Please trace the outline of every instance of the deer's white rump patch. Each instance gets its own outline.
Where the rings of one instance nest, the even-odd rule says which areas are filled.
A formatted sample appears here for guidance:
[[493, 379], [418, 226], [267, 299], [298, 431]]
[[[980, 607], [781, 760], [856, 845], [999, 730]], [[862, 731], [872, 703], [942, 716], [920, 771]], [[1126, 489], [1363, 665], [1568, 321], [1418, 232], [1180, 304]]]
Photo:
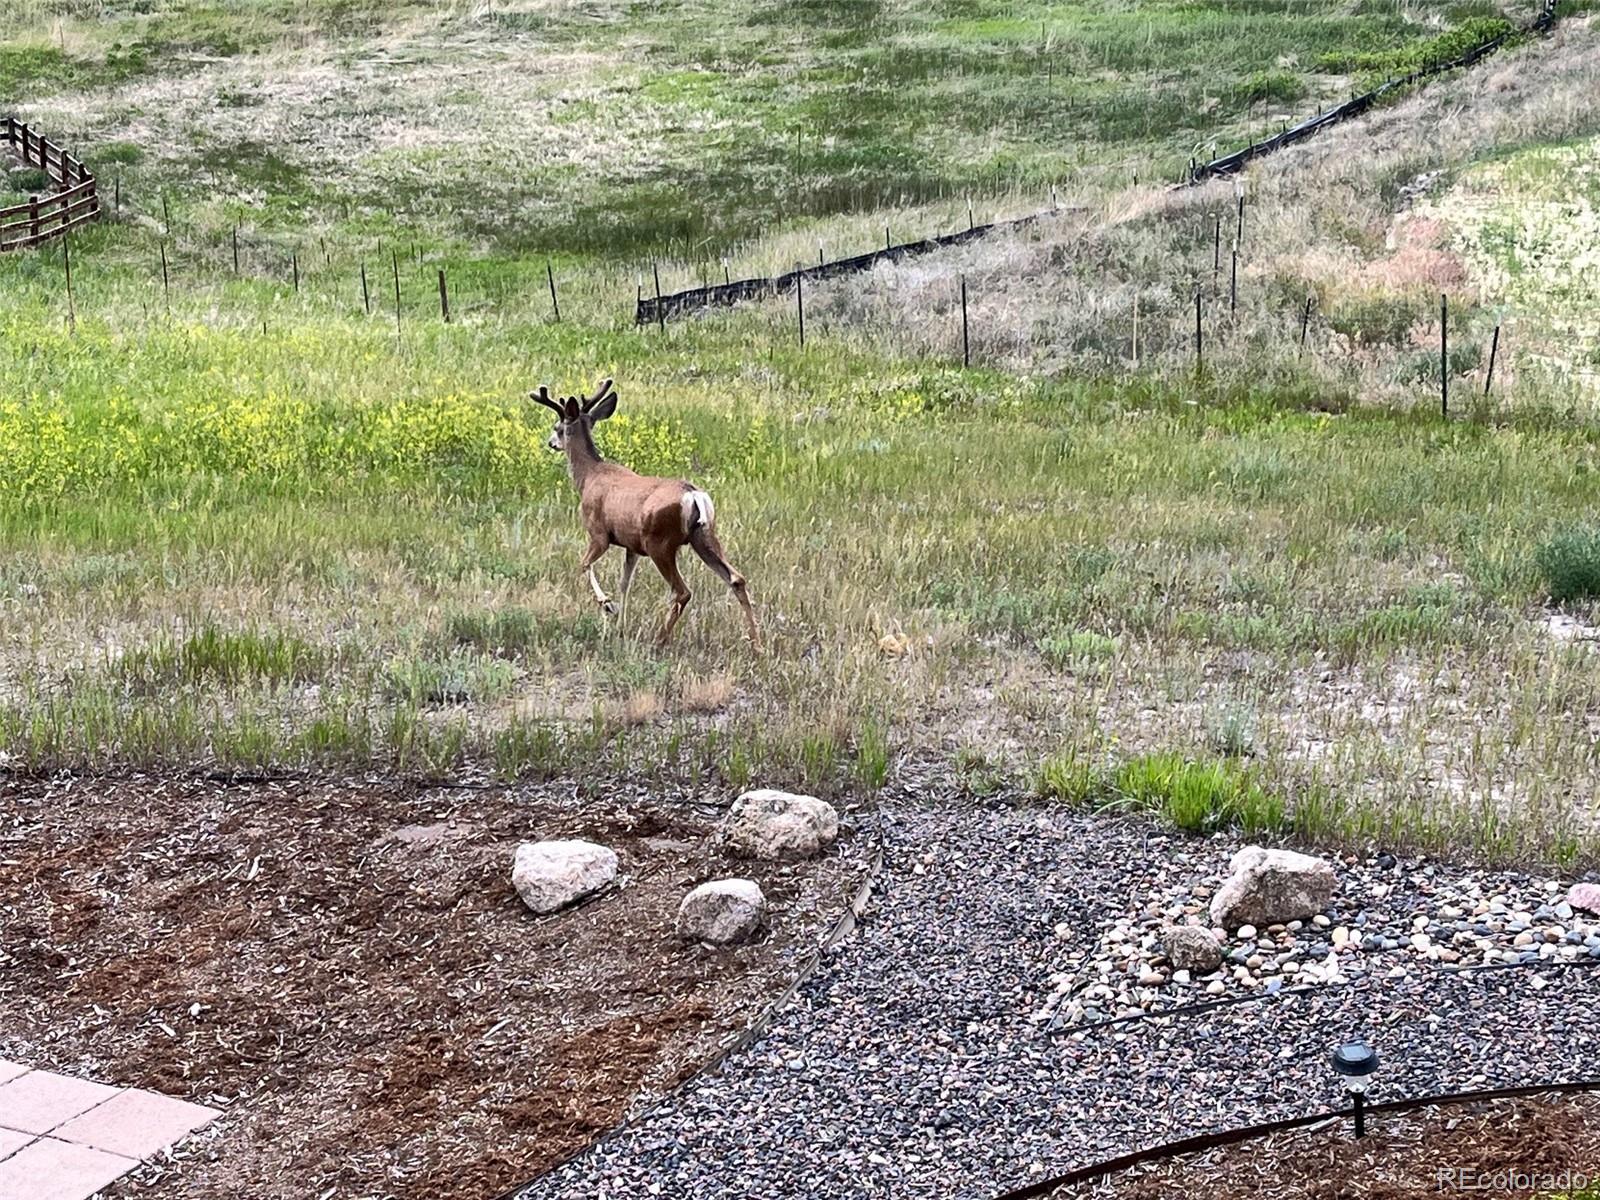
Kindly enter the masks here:
[[710, 495], [698, 489], [685, 492], [681, 500], [684, 523], [686, 531], [691, 531], [700, 526], [710, 528], [714, 523], [715, 510]]

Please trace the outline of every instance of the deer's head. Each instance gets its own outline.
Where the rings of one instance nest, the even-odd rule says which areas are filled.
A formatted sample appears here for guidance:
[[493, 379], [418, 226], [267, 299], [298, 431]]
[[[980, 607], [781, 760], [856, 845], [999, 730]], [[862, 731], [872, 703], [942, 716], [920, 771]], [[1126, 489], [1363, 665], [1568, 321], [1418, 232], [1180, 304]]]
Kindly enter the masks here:
[[594, 424], [613, 415], [619, 398], [613, 388], [613, 380], [608, 378], [601, 383], [599, 387], [588, 399], [580, 401], [577, 397], [568, 397], [558, 400], [550, 396], [547, 386], [542, 385], [529, 397], [551, 409], [557, 416], [555, 428], [547, 444], [553, 451], [564, 452], [572, 438], [587, 438]]

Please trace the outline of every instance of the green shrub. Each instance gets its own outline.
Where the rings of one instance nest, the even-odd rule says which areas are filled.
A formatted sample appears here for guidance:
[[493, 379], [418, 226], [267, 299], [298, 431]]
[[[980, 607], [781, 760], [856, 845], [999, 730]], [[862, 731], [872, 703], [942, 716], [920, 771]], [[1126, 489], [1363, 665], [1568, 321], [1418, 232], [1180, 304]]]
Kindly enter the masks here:
[[1551, 599], [1558, 603], [1600, 597], [1600, 526], [1586, 526], [1567, 529], [1556, 534], [1537, 549], [1535, 557], [1536, 566], [1543, 577]]
[[1337, 299], [1328, 315], [1329, 325], [1337, 332], [1367, 345], [1408, 345], [1410, 332], [1419, 322], [1437, 321], [1437, 299], [1386, 293], [1359, 293]]
[[20, 168], [11, 171], [8, 176], [0, 177], [4, 179], [5, 189], [23, 195], [48, 194], [52, 189], [52, 181], [44, 171], [36, 168]]
[[389, 663], [384, 674], [385, 695], [391, 700], [417, 706], [454, 705], [491, 702], [508, 695], [515, 685], [515, 668], [500, 660], [455, 651], [441, 658], [399, 658]]
[[1208, 739], [1214, 751], [1227, 758], [1243, 758], [1251, 756], [1255, 750], [1255, 736], [1256, 718], [1254, 713], [1249, 707], [1230, 703], [1208, 721]]
[[1316, 66], [1323, 71], [1357, 75], [1359, 88], [1368, 89], [1388, 80], [1456, 59], [1478, 46], [1514, 32], [1514, 25], [1504, 17], [1474, 17], [1437, 36], [1395, 48], [1369, 52], [1336, 52], [1321, 56]]
[[1052, 668], [1060, 670], [1076, 663], [1100, 661], [1114, 657], [1119, 645], [1117, 639], [1093, 632], [1081, 631], [1073, 631], [1040, 638], [1036, 645], [1041, 656]]
[[995, 795], [1006, 787], [1005, 765], [979, 746], [965, 745], [957, 748], [951, 760], [959, 783], [966, 794], [980, 799]]

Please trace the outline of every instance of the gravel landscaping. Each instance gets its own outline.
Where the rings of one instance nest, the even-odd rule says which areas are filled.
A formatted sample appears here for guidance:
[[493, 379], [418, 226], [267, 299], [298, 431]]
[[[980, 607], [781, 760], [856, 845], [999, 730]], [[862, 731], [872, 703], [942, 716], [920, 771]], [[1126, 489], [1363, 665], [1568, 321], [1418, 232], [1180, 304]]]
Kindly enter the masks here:
[[[991, 807], [905, 794], [885, 801], [886, 862], [875, 907], [760, 1039], [638, 1121], [519, 1193], [522, 1200], [586, 1197], [989, 1197], [1111, 1156], [1184, 1136], [1324, 1110], [1342, 1101], [1326, 1062], [1332, 1044], [1360, 1036], [1385, 1056], [1373, 1099], [1586, 1077], [1600, 1058], [1600, 973], [1591, 968], [1592, 919], [1562, 913], [1568, 880], [1469, 871], [1382, 856], [1337, 865], [1341, 882], [1326, 921], [1260, 931], [1242, 942], [1230, 933], [1226, 953], [1245, 956], [1212, 979], [1173, 980], [1148, 935], [1224, 877], [1237, 840], [1172, 838], [1141, 823], [1027, 807]], [[1092, 1020], [1056, 1020], [1079, 993], [1063, 981], [1104, 978], [1113, 991]], [[1291, 985], [1290, 963], [1315, 965], [1314, 986]]]

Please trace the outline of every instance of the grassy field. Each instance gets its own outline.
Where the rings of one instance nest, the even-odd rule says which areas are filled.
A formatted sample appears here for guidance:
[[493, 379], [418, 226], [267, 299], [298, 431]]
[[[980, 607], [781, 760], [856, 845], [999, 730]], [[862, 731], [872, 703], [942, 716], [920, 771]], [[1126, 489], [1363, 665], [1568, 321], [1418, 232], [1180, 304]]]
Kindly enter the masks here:
[[[0, 78], [126, 191], [124, 216], [75, 238], [70, 312], [59, 245], [0, 261], [0, 747], [18, 767], [371, 771], [660, 778], [871, 793], [908, 757], [940, 759], [977, 796], [1022, 784], [1068, 801], [1152, 807], [1195, 829], [1227, 821], [1336, 842], [1374, 839], [1502, 857], [1592, 862], [1600, 698], [1594, 667], [1600, 434], [1587, 410], [1528, 370], [1511, 404], [1445, 423], [1429, 411], [1429, 380], [1390, 371], [1423, 319], [1414, 314], [1370, 363], [1321, 335], [1315, 357], [1226, 338], [1197, 373], [1173, 313], [1150, 325], [1138, 371], [1114, 352], [1059, 354], [1078, 304], [1044, 304], [1041, 266], [1005, 292], [1003, 257], [965, 262], [992, 272], [980, 366], [952, 364], [948, 300], [936, 339], [891, 298], [869, 314], [826, 294], [803, 350], [782, 303], [641, 332], [630, 321], [640, 261], [659, 256], [680, 284], [728, 253], [744, 268], [880, 235], [884, 222], [963, 221], [969, 188], [987, 205], [1018, 203], [1056, 181], [1089, 210], [1023, 244], [969, 251], [1055, 265], [1093, 257], [1179, 303], [1210, 263], [1202, 193], [1183, 228], [1132, 172], [1174, 169], [1204, 132], [1248, 133], [1259, 76], [1273, 120], [1347, 88], [1372, 52], [1419, 44], [1491, 9], [1297, 3], [1177, 5], [689, 5], [259, 6], [25, 6], [23, 33], [0, 45]], [[601, 427], [603, 451], [642, 471], [689, 476], [716, 496], [722, 537], [764, 616], [769, 654], [745, 649], [733, 600], [698, 564], [685, 569], [696, 598], [670, 652], [649, 647], [664, 587], [642, 575], [625, 629], [601, 617], [575, 571], [582, 541], [573, 494], [529, 388], [586, 389], [603, 374], [618, 378], [622, 415]], [[1408, 160], [1339, 227], [1332, 209], [1275, 238], [1296, 265], [1325, 250], [1326, 312], [1355, 301], [1337, 282], [1381, 251]], [[1252, 178], [1264, 221], [1303, 208], [1289, 170]], [[1461, 162], [1538, 130], [1499, 128], [1458, 148]], [[1587, 26], [1554, 53], [1586, 79]], [[906, 269], [947, 292], [958, 257]], [[550, 313], [546, 261], [561, 283], [562, 321]], [[438, 315], [439, 270], [448, 272], [453, 320]], [[1466, 298], [1470, 334], [1494, 298]], [[1570, 133], [1600, 127], [1575, 103]], [[1251, 271], [1299, 276], [1262, 256]]]

